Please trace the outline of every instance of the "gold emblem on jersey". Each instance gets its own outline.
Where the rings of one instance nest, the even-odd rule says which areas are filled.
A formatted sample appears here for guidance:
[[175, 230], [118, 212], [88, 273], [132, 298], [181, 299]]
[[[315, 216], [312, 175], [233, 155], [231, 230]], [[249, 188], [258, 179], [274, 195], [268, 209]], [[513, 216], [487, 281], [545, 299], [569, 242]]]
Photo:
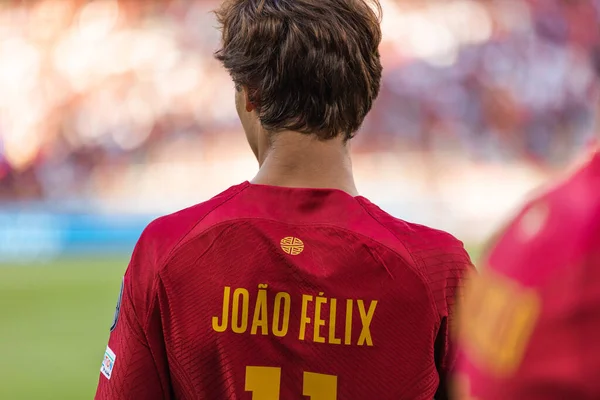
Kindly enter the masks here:
[[293, 255], [293, 256], [298, 255], [304, 251], [304, 244], [302, 240], [298, 238], [294, 237], [286, 237], [281, 240], [280, 245], [283, 251], [288, 254]]

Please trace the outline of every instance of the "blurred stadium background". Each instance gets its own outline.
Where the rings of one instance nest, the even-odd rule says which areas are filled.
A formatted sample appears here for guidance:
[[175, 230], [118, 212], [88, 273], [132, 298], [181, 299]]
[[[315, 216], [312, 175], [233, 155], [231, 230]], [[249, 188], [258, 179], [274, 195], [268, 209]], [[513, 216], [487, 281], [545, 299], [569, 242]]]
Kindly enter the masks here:
[[[220, 37], [211, 11], [217, 4], [215, 0], [47, 1], [0, 1], [0, 354], [0, 399], [75, 399], [92, 398], [122, 276], [129, 254], [144, 226], [155, 217], [203, 201], [231, 185], [253, 177], [257, 167], [238, 124], [233, 101], [233, 85], [212, 56]], [[507, 0], [382, 0], [384, 41], [381, 47], [385, 70], [382, 94], [353, 146], [355, 170], [362, 193], [397, 217], [448, 230], [466, 242], [475, 258], [482, 242], [531, 190], [566, 167], [589, 141], [595, 130], [594, 81], [587, 54], [595, 40], [598, 6], [591, 1]]]

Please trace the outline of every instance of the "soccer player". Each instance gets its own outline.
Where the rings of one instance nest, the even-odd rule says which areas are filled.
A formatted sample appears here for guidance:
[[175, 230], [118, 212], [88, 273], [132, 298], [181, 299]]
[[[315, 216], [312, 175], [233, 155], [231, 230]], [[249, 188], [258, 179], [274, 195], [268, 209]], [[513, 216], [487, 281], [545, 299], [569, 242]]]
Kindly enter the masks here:
[[485, 259], [482, 273], [472, 280], [466, 292], [460, 327], [461, 360], [456, 384], [459, 400], [600, 400], [600, 153], [597, 152], [577, 171], [528, 204], [501, 235]]
[[258, 400], [297, 399], [327, 400], [344, 399], [429, 400], [445, 392], [446, 378], [455, 363], [455, 352], [448, 335], [455, 295], [472, 263], [461, 243], [450, 234], [394, 218], [358, 194], [353, 178], [348, 146], [378, 94], [381, 79], [379, 5], [365, 0], [226, 0], [216, 14], [222, 27], [222, 47], [216, 54], [235, 82], [235, 100], [241, 123], [261, 169], [253, 180], [234, 186], [208, 201], [152, 222], [141, 236], [126, 272], [95, 399], [249, 399]]

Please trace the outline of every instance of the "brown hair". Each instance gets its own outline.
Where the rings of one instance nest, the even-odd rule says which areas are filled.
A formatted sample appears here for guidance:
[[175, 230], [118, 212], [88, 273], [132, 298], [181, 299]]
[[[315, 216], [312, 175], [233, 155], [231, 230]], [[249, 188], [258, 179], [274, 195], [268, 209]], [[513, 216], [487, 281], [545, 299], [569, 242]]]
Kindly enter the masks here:
[[382, 69], [378, 47], [381, 40], [380, 22], [381, 8], [378, 0], [226, 0], [216, 14], [222, 29], [222, 47], [215, 54], [230, 74], [237, 87], [247, 88], [250, 101], [254, 104], [263, 127], [270, 131], [290, 130], [316, 135], [323, 140], [331, 139], [342, 133], [346, 139], [352, 138], [362, 123], [379, 92]]

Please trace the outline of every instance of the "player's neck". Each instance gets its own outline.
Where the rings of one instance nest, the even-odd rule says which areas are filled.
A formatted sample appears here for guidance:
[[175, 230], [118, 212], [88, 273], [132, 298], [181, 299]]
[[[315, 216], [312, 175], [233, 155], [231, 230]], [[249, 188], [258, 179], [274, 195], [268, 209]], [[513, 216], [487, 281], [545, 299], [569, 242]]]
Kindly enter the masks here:
[[339, 189], [354, 196], [358, 195], [352, 172], [352, 167], [348, 145], [344, 143], [342, 138], [338, 138], [327, 141], [320, 141], [313, 137], [294, 132], [282, 132], [276, 136], [270, 145], [264, 145], [259, 151], [259, 158], [260, 170], [251, 183], [287, 187], [322, 188]]

